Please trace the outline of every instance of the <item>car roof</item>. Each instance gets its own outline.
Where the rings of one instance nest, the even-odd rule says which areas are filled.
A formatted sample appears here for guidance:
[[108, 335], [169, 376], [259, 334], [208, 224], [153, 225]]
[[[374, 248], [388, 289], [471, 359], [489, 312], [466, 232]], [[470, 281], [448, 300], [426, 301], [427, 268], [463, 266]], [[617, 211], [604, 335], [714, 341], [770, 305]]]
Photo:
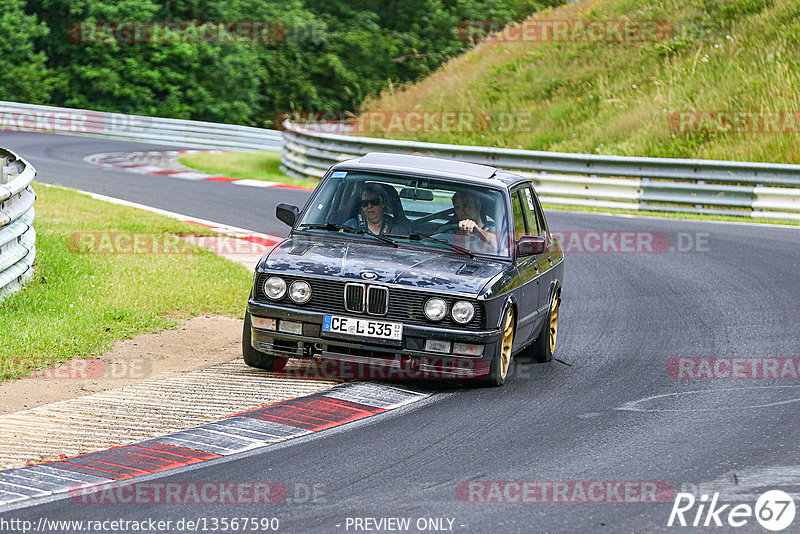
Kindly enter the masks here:
[[503, 185], [508, 186], [527, 179], [521, 176], [499, 170], [494, 167], [448, 159], [391, 153], [371, 152], [360, 158], [343, 161], [333, 166], [332, 170], [340, 171], [344, 170], [390, 172], [399, 172], [447, 178], [454, 178], [483, 185]]

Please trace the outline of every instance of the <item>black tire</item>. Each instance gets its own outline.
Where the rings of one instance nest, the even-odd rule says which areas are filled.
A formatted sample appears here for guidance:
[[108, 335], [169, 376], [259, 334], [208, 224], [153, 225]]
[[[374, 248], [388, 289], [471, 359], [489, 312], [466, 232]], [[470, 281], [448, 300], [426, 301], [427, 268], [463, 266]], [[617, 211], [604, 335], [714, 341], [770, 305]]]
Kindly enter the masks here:
[[278, 372], [284, 369], [288, 360], [284, 358], [269, 355], [259, 352], [252, 347], [251, 340], [251, 318], [249, 312], [246, 312], [244, 322], [242, 336], [242, 352], [245, 363], [249, 366], [269, 371]]
[[520, 354], [527, 359], [530, 359], [538, 363], [546, 363], [552, 361], [555, 353], [558, 330], [558, 323], [560, 303], [560, 294], [557, 292], [550, 303], [548, 315], [542, 325], [541, 330], [535, 342]]
[[515, 331], [516, 324], [513, 309], [509, 306], [504, 313], [503, 325], [503, 335], [496, 348], [495, 354], [491, 362], [489, 375], [481, 382], [483, 386], [492, 387], [496, 387], [504, 385], [512, 365], [513, 358], [511, 352]]

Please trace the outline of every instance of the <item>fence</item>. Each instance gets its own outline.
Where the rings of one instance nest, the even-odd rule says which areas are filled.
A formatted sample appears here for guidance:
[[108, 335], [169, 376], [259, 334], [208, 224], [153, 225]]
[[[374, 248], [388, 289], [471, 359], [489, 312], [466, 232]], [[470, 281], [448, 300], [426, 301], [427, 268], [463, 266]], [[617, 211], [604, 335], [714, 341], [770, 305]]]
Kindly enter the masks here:
[[0, 163], [3, 178], [0, 182], [0, 299], [17, 290], [33, 275], [33, 263], [36, 256], [36, 249], [35, 245], [36, 235], [33, 225], [35, 216], [34, 203], [36, 197], [31, 185], [36, 175], [35, 168], [14, 153], [0, 148]]
[[231, 150], [280, 150], [282, 139], [280, 131], [243, 126], [196, 121], [130, 115], [0, 101], [0, 131], [38, 132], [97, 137], [172, 145], [191, 148]]
[[800, 165], [704, 160], [631, 157], [562, 153], [427, 143], [325, 133], [324, 125], [313, 128], [285, 122], [284, 143], [281, 159], [282, 170], [289, 175], [320, 178], [328, 167], [341, 160], [362, 156], [368, 152], [378, 151], [435, 156], [494, 166], [530, 177], [542, 201], [559, 204], [640, 210], [684, 212], [800, 220]]

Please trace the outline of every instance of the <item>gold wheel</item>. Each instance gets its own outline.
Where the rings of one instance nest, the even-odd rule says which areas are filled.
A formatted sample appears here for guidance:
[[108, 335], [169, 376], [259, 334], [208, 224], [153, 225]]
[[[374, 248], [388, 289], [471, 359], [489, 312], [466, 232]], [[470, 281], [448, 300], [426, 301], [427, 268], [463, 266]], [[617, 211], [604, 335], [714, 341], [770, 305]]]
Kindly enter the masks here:
[[506, 316], [502, 341], [502, 347], [500, 357], [500, 376], [503, 380], [506, 378], [510, 365], [512, 346], [514, 335], [514, 328], [513, 313], [510, 308], [506, 313]]
[[559, 297], [555, 295], [553, 304], [551, 308], [550, 317], [550, 326], [549, 324], [550, 332], [549, 341], [550, 349], [550, 353], [554, 354], [556, 345], [558, 330], [559, 298]]

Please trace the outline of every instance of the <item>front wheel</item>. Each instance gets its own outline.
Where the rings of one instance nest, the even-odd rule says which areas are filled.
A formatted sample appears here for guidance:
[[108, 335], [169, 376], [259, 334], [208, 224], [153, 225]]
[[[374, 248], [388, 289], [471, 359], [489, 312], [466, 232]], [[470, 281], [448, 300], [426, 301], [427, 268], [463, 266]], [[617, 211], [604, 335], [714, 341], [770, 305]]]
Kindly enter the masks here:
[[490, 373], [482, 384], [492, 387], [500, 386], [504, 384], [508, 374], [511, 364], [512, 356], [512, 348], [515, 330], [514, 314], [513, 310], [510, 306], [504, 314], [503, 325], [503, 332], [502, 337], [490, 366]]
[[270, 371], [277, 372], [281, 371], [286, 365], [288, 359], [275, 356], [268, 355], [258, 351], [252, 347], [251, 338], [252, 334], [251, 317], [248, 311], [246, 312], [244, 322], [242, 336], [242, 352], [245, 363], [249, 366]]

